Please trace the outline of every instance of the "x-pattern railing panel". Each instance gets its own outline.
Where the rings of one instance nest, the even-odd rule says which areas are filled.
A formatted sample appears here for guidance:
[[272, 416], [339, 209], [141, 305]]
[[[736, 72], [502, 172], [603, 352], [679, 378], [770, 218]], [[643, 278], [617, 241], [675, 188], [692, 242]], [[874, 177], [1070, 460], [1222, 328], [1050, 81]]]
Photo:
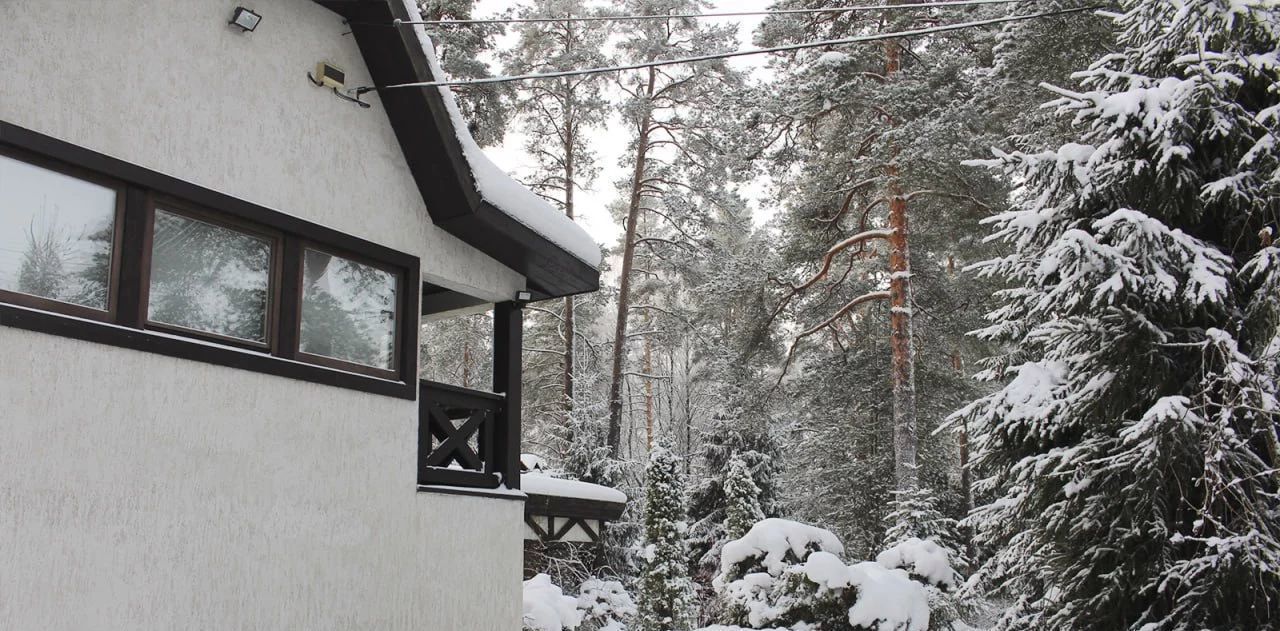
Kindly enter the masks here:
[[495, 456], [494, 442], [502, 439], [502, 428], [496, 427], [504, 399], [499, 395], [423, 381], [420, 405], [419, 483], [495, 488], [502, 473], [500, 464]]

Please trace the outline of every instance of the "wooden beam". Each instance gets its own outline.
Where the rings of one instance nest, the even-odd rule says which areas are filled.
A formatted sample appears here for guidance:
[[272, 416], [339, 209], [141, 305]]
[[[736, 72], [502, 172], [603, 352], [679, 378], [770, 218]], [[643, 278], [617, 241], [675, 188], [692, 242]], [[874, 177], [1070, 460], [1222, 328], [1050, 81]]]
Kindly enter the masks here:
[[504, 302], [494, 305], [494, 359], [493, 363], [494, 391], [505, 395], [505, 401], [498, 413], [494, 446], [494, 454], [509, 489], [520, 489], [520, 474], [522, 381], [523, 305], [517, 302]]

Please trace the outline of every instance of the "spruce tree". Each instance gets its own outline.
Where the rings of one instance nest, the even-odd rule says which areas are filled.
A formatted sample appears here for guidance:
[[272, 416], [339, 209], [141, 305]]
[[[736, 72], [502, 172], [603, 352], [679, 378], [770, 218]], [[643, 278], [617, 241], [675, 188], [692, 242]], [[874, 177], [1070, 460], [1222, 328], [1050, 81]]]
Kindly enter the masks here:
[[741, 538], [759, 521], [765, 518], [759, 502], [760, 490], [754, 481], [750, 468], [742, 457], [736, 454], [730, 459], [728, 472], [725, 479], [726, 510], [725, 521], [725, 537], [730, 540]]
[[1275, 141], [1280, 115], [1280, 18], [1274, 2], [1251, 0], [1123, 0], [1118, 48], [1082, 73], [1080, 91], [1055, 88], [1057, 108], [1083, 133], [1078, 142], [1037, 153], [1000, 153], [989, 163], [1016, 185], [1012, 209], [993, 218], [994, 238], [1012, 251], [978, 266], [981, 274], [1011, 281], [981, 337], [1007, 345], [1009, 353], [992, 358], [986, 378], [1010, 378], [1005, 387], [958, 412], [978, 425], [976, 460], [996, 500], [974, 512], [981, 540], [997, 551], [983, 570], [989, 580], [1019, 597], [999, 629], [1141, 629], [1145, 631], [1272, 628], [1280, 622], [1280, 510], [1278, 487], [1276, 354], [1280, 353], [1280, 251], [1271, 240], [1280, 215], [1280, 152]]
[[933, 491], [925, 487], [913, 491], [896, 493], [890, 512], [885, 516], [885, 548], [902, 543], [912, 538], [931, 541], [945, 550], [952, 567], [961, 567], [966, 563], [957, 520], [943, 513]]
[[644, 559], [639, 591], [640, 610], [636, 628], [642, 631], [683, 631], [692, 628], [694, 618], [692, 584], [687, 576], [685, 532], [684, 482], [679, 460], [666, 446], [658, 445], [652, 450], [646, 471], [644, 522], [645, 547], [643, 553]]

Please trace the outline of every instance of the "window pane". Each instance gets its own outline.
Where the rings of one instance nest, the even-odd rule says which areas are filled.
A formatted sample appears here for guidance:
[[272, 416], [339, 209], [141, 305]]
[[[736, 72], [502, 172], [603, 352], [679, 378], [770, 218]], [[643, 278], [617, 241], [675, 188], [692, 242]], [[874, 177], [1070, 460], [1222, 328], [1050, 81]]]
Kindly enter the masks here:
[[300, 351], [382, 369], [393, 370], [396, 323], [396, 276], [388, 271], [307, 248], [304, 255], [303, 288], [300, 344]]
[[0, 155], [0, 288], [106, 311], [108, 300], [117, 203], [117, 194], [115, 190]]
[[272, 246], [270, 239], [219, 226], [157, 209], [155, 219], [149, 291], [148, 317], [151, 321], [261, 343], [267, 343]]

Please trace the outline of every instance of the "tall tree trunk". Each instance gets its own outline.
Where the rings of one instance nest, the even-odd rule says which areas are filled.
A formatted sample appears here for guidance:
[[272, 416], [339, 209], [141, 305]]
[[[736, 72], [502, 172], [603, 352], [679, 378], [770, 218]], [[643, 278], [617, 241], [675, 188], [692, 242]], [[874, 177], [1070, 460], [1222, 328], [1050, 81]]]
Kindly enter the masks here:
[[[890, 299], [891, 311], [890, 317], [892, 360], [891, 364], [894, 431], [895, 490], [900, 491], [914, 490], [918, 484], [917, 456], [918, 444], [916, 421], [914, 370], [914, 350], [912, 336], [912, 312], [907, 205], [903, 195], [898, 164], [898, 147], [890, 149], [889, 163], [886, 168], [889, 209], [889, 226], [893, 232], [889, 240]], [[897, 39], [886, 42], [886, 77], [891, 80], [900, 68], [900, 49]]]
[[[633, 174], [623, 242], [624, 246], [622, 265], [620, 274], [609, 400], [608, 448], [611, 456], [617, 459], [620, 453], [621, 435], [623, 362], [626, 354], [627, 326], [630, 303], [632, 269], [634, 265], [636, 232], [642, 205], [647, 155], [649, 151], [652, 115], [647, 108], [638, 128]], [[648, 101], [652, 100], [655, 88], [656, 70], [649, 68], [645, 96]]]
[[[647, 448], [651, 451], [653, 446], [654, 424], [653, 393], [653, 378], [652, 345], [650, 336], [646, 335], [643, 341], [643, 363], [645, 399], [646, 439]], [[649, 319], [646, 313], [645, 321], [647, 326]]]
[[690, 475], [693, 450], [692, 445], [692, 391], [689, 376], [692, 370], [690, 350], [687, 344], [684, 344], [684, 367], [683, 371], [685, 376], [683, 407], [685, 454], [684, 463], [686, 475]]
[[[564, 334], [563, 385], [563, 409], [566, 422], [573, 408], [574, 394], [574, 358], [575, 343], [574, 296], [566, 296], [564, 300], [563, 316]], [[565, 212], [569, 219], [575, 219], [574, 196], [575, 182], [575, 149], [576, 127], [574, 121], [573, 98], [565, 100], [564, 113], [564, 151], [565, 157], [564, 178]], [[565, 94], [570, 93], [567, 84]]]
[[[962, 417], [957, 438], [962, 502], [962, 512], [967, 516], [974, 508], [971, 473], [969, 465], [969, 442], [968, 421], [967, 417]], [[965, 550], [969, 559], [974, 559], [972, 531], [969, 527], [963, 527], [962, 531], [964, 539]], [[962, 356], [957, 349], [952, 351], [951, 359], [953, 368], [958, 376], [963, 376], [964, 369]], [[948, 256], [948, 272], [954, 271], [953, 258]]]
[[470, 372], [472, 356], [469, 339], [471, 331], [467, 330], [465, 333], [463, 343], [462, 372], [461, 378], [462, 382], [462, 387], [466, 388], [470, 388]]

